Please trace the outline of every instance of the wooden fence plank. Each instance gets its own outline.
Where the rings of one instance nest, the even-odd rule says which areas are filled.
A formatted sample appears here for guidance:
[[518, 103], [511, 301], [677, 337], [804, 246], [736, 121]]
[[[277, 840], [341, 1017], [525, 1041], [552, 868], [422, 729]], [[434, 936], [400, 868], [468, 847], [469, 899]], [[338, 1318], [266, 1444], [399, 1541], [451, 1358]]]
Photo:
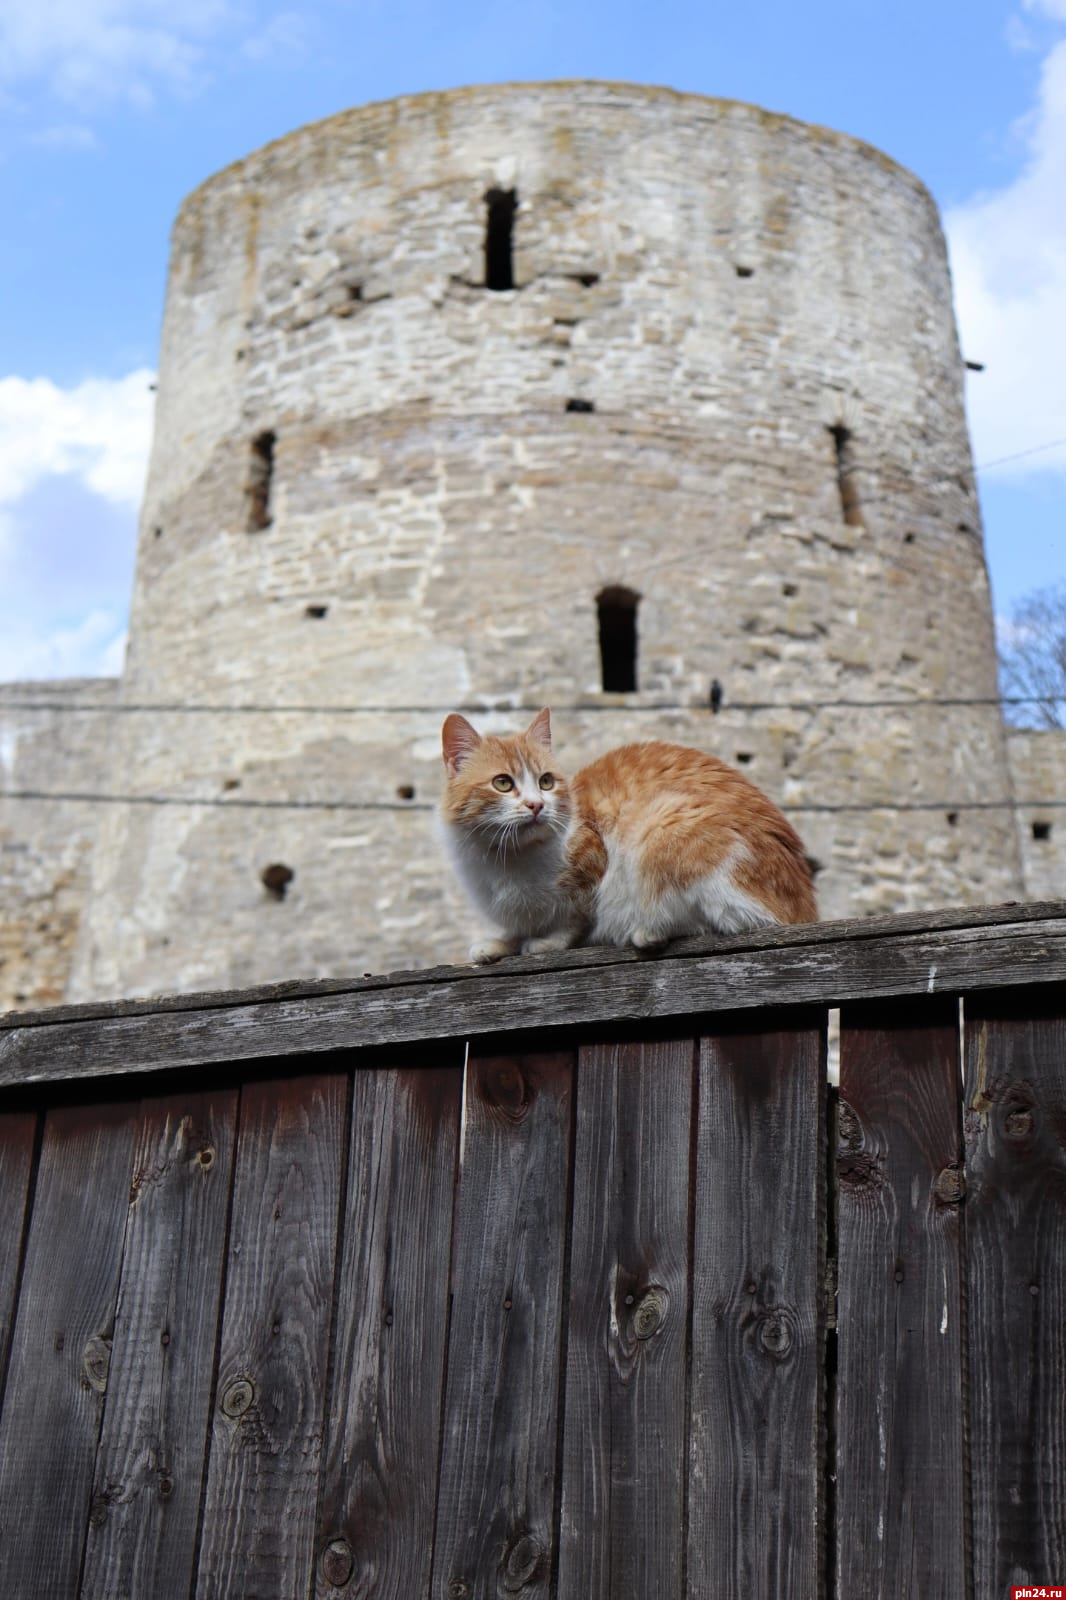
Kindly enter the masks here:
[[259, 1600], [289, 1600], [310, 1592], [321, 1457], [337, 1226], [346, 1142], [347, 1078], [338, 1075], [254, 1083], [242, 1089], [225, 1300], [199, 1563], [198, 1600], [232, 1600], [239, 1595]]
[[19, 1269], [28, 1217], [29, 1196], [37, 1118], [33, 1113], [0, 1114], [0, 1256], [0, 1415], [2, 1407], [6, 1369], [15, 1309]]
[[587, 1047], [579, 1057], [558, 1592], [561, 1600], [620, 1600], [632, 1596], [679, 1600], [683, 1592], [687, 1326], [689, 1285], [689, 1175], [695, 1052], [692, 1040]]
[[93, 1470], [108, 1375], [110, 1347], [130, 1190], [135, 1107], [118, 1105], [54, 1109], [46, 1117], [0, 1429], [0, 1565], [5, 1593], [23, 1600], [52, 1600], [76, 1595], [88, 1519]]
[[551, 1577], [572, 1077], [571, 1055], [478, 1058], [472, 1054], [468, 1064], [452, 1283], [452, 1310], [431, 1594], [443, 1600], [494, 1600], [500, 1593], [546, 1598]]
[[325, 1600], [423, 1600], [429, 1587], [449, 1298], [450, 1255], [462, 1090], [462, 1052], [446, 1052], [457, 1064], [421, 1069], [360, 1070], [355, 1075], [347, 1206], [341, 1258], [322, 1511], [319, 1526], [315, 1594]]
[[694, 1225], [688, 1595], [693, 1600], [789, 1600], [822, 1592], [821, 1465], [824, 1265], [824, 1168], [825, 1014], [765, 1033], [739, 1031], [701, 1041]]
[[1043, 1002], [1031, 989], [1017, 998], [984, 996], [966, 1006], [965, 1128], [967, 1167], [965, 1248], [968, 1304], [970, 1464], [973, 1512], [973, 1576], [975, 1600], [1002, 1600], [1012, 1585], [1066, 1584], [1066, 1046], [1066, 1002], [1060, 988]]
[[948, 933], [901, 932], [866, 938], [840, 923], [833, 939], [812, 927], [805, 942], [795, 942], [802, 929], [781, 930], [779, 946], [717, 949], [642, 959], [627, 951], [575, 952], [565, 968], [539, 971], [445, 969], [420, 981], [380, 982], [346, 992], [296, 996], [283, 991], [263, 1000], [246, 1002], [240, 997], [200, 1010], [176, 1009], [0, 1029], [0, 1087], [112, 1073], [153, 1073], [184, 1065], [219, 1063], [308, 1052], [372, 1047], [435, 1038], [472, 1038], [523, 1029], [559, 1028], [693, 1015], [931, 992], [957, 994], [987, 987], [1066, 981], [1066, 916], [1044, 920], [957, 928]]
[[842, 1012], [838, 1155], [838, 1343], [836, 1453], [837, 1582], [840, 1594], [854, 1600], [911, 1595], [927, 1600], [966, 1600], [960, 1210], [963, 1191], [957, 1001], [913, 999], [905, 1008], [880, 1006]]
[[130, 1208], [106, 1404], [97, 1460], [81, 1600], [156, 1600], [165, 1595], [187, 1596], [192, 1585], [210, 1411], [236, 1123], [237, 1092], [228, 1091], [144, 1102], [137, 1131]]
[[[916, 934], [944, 934], [948, 944], [959, 930], [977, 931], [1008, 924], [1059, 922], [1066, 914], [1066, 900], [1043, 902], [995, 904], [753, 929], [733, 936], [704, 935], [671, 942], [668, 959], [700, 959], [710, 954], [743, 950], [769, 951], [790, 946], [874, 942]], [[462, 969], [448, 965], [351, 978], [295, 979], [244, 988], [176, 993], [146, 998], [83, 1002], [0, 1013], [0, 1032], [71, 1021], [214, 1009], [286, 1000], [430, 986], [452, 981]], [[648, 956], [623, 947], [588, 946], [543, 955], [509, 957], [493, 970], [497, 973], [544, 973], [561, 969], [588, 969], [619, 964], [648, 963]]]

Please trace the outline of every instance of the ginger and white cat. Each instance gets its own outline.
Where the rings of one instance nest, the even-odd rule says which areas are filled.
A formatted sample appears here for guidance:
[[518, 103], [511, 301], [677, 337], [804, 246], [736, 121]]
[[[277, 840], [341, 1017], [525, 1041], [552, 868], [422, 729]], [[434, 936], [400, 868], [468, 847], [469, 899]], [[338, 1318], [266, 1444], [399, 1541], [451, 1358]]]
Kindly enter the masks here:
[[729, 934], [765, 926], [816, 921], [817, 911], [810, 873], [799, 837], [772, 802], [748, 778], [718, 759], [691, 748], [659, 742], [625, 745], [608, 753], [567, 779], [551, 752], [550, 713], [545, 708], [519, 736], [481, 736], [461, 714], [448, 715], [441, 732], [447, 780], [440, 813], [444, 840], [461, 885], [498, 933], [473, 945], [470, 959], [483, 964], [517, 952], [538, 953], [589, 943], [653, 949], [678, 936], [713, 931]]

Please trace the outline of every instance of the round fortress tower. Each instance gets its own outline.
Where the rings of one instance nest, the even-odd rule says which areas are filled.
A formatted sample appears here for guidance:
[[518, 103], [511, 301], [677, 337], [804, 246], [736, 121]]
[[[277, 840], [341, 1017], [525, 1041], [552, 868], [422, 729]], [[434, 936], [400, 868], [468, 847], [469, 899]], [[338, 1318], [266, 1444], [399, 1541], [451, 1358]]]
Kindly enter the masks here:
[[130, 711], [118, 718], [116, 762], [125, 792], [182, 802], [108, 808], [72, 990], [102, 996], [463, 960], [471, 922], [431, 836], [442, 717], [456, 706], [485, 705], [482, 727], [514, 728], [549, 703], [564, 766], [631, 739], [658, 736], [696, 744], [741, 765], [791, 816], [820, 867], [816, 883], [825, 916], [1002, 900], [1021, 893], [1012, 814], [976, 806], [1011, 796], [999, 708], [913, 703], [996, 695], [993, 633], [945, 252], [934, 202], [914, 177], [861, 142], [739, 104], [613, 84], [564, 83], [468, 90], [375, 104], [300, 130], [213, 178], [185, 202], [174, 230], [152, 462], [144, 507], [124, 695], [127, 706], [193, 705], [248, 710]]

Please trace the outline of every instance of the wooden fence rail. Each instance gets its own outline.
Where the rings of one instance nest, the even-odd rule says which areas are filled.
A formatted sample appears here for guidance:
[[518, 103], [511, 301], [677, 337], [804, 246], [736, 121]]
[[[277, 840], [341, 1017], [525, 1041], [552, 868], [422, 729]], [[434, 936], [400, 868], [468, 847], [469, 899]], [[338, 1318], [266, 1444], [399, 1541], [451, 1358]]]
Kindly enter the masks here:
[[[1040, 906], [798, 929], [643, 959], [593, 951], [473, 973], [461, 970], [0, 1017], [0, 1589], [15, 1600], [304, 1600], [535, 1600], [836, 1600], [1008, 1600], [1011, 1584], [1066, 1584], [1066, 907]], [[827, 1015], [840, 1003], [840, 1103], [826, 1085]]]

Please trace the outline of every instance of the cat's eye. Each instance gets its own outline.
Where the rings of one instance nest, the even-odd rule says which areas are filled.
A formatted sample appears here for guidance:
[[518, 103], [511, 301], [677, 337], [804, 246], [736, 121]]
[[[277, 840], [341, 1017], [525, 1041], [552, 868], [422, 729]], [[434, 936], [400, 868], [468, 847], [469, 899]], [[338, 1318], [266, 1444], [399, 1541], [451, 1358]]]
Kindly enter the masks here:
[[506, 774], [499, 774], [493, 778], [492, 782], [495, 789], [501, 792], [508, 792], [514, 789], [514, 783], [512, 778]]
[[549, 790], [553, 788], [555, 784], [555, 779], [553, 774], [549, 773], [543, 773], [539, 780], [539, 787], [544, 790]]

